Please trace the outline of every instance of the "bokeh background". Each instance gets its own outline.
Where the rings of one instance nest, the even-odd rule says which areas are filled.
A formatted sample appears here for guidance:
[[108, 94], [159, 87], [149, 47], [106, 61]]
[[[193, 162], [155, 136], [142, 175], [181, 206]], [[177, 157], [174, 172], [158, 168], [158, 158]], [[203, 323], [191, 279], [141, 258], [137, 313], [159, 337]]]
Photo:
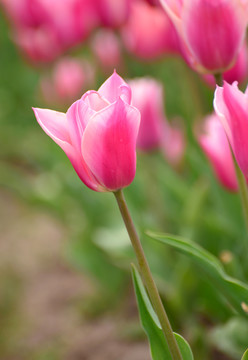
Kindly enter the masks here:
[[[0, 14], [0, 285], [0, 360], [47, 360], [150, 359], [148, 344], [140, 326], [130, 274], [130, 262], [135, 260], [112, 193], [95, 193], [81, 183], [64, 153], [39, 127], [32, 111], [32, 106], [64, 111], [88, 89], [97, 89], [115, 69], [125, 79], [149, 76], [161, 82], [164, 88], [164, 111], [169, 122], [176, 118], [185, 136], [186, 146], [179, 164], [172, 164], [161, 150], [137, 152], [137, 172], [134, 182], [125, 191], [126, 197], [174, 329], [179, 332], [190, 342], [196, 359], [239, 359], [247, 344], [248, 323], [235, 315], [212, 284], [187, 258], [170, 248], [156, 243], [145, 235], [147, 228], [180, 235], [195, 241], [221, 259], [228, 273], [244, 280], [246, 275], [242, 269], [244, 228], [238, 195], [226, 192], [217, 181], [195, 138], [195, 131], [206, 114], [212, 112], [213, 88], [189, 68], [178, 51], [170, 43], [154, 45], [157, 31], [164, 37], [162, 30], [150, 25], [148, 32], [149, 14], [155, 10], [164, 16], [164, 12], [151, 1], [135, 0], [122, 20], [117, 15], [121, 13], [121, 3], [109, 12], [109, 18], [93, 20], [87, 34], [65, 43], [56, 49], [54, 44], [36, 33], [42, 28], [42, 20], [30, 12], [28, 20], [18, 20], [7, 6], [12, 2], [16, 10], [17, 2], [2, 0]], [[143, 16], [138, 17], [139, 6], [145, 7]], [[62, 21], [61, 28], [66, 29], [66, 23]], [[32, 35], [24, 33], [28, 29]], [[97, 6], [101, 9], [101, 0]]]

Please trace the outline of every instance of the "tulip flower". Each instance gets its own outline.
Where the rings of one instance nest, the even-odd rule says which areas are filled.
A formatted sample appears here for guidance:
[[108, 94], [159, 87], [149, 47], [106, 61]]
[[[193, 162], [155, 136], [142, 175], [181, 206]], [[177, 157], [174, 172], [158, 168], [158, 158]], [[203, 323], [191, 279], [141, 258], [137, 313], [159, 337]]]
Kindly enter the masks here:
[[[230, 84], [232, 84], [235, 80], [239, 83], [243, 82], [247, 79], [248, 73], [248, 50], [247, 46], [246, 41], [245, 41], [238, 55], [238, 57], [233, 67], [227, 71], [223, 73], [223, 79], [229, 83]], [[211, 86], [215, 87], [216, 82], [213, 75], [207, 74], [208, 75], [204, 75], [204, 78], [207, 83]]]
[[150, 150], [154, 148], [159, 147], [161, 138], [161, 134], [163, 127], [163, 122], [165, 121], [165, 117], [163, 111], [163, 89], [162, 84], [155, 80], [151, 78], [140, 78], [129, 81], [130, 86], [132, 91], [132, 104], [140, 111], [141, 115], [141, 120], [137, 142], [137, 148], [138, 148], [144, 151]]
[[152, 59], [160, 56], [164, 54], [172, 54], [180, 52], [177, 33], [171, 21], [161, 8], [150, 5], [145, 2], [134, 0], [131, 7], [131, 12], [127, 22], [123, 28], [121, 34], [126, 48], [130, 52], [141, 58], [148, 59]]
[[[130, 11], [130, 5], [132, 0], [93, 0], [93, 2], [95, 2], [96, 8], [99, 15], [100, 21], [100, 23], [104, 26], [114, 28], [122, 26], [127, 21]], [[88, 0], [88, 1], [92, 1], [92, 0]]]
[[67, 103], [76, 100], [79, 94], [81, 94], [83, 90], [93, 83], [94, 77], [94, 70], [91, 64], [86, 61], [74, 58], [66, 57], [59, 60], [55, 66], [51, 74], [42, 77], [40, 86], [43, 97], [47, 103]]
[[182, 130], [175, 122], [171, 124], [167, 122], [164, 123], [163, 130], [161, 134], [160, 147], [161, 150], [165, 158], [169, 164], [176, 168], [180, 165], [184, 156], [186, 144], [185, 136]]
[[229, 144], [224, 130], [222, 125], [217, 115], [213, 114], [205, 118], [203, 133], [198, 134], [198, 140], [200, 145], [207, 157], [213, 169], [216, 176], [222, 185], [227, 189], [231, 191], [238, 191], [238, 185], [236, 176], [235, 169]]
[[101, 29], [95, 34], [91, 40], [91, 48], [96, 58], [100, 64], [102, 69], [107, 72], [111, 69], [115, 68], [119, 68], [121, 65], [121, 51], [120, 44], [119, 40], [117, 36], [112, 30], [108, 29]]
[[183, 156], [185, 148], [185, 139], [181, 129], [168, 123], [165, 116], [163, 108], [163, 99], [164, 97], [162, 84], [154, 79], [146, 77], [148, 78], [140, 78], [132, 80], [128, 82], [132, 91], [132, 104], [141, 112], [141, 119], [137, 143], [137, 148], [143, 151], [149, 151], [155, 149], [160, 149], [168, 162], [173, 166], [177, 166], [180, 162]]
[[162, 5], [176, 27], [181, 40], [184, 45], [184, 53], [193, 68], [202, 73], [221, 73], [232, 67], [235, 61], [244, 40], [246, 28], [248, 20], [248, 0], [160, 0]]
[[88, 91], [77, 101], [71, 105], [66, 114], [46, 109], [33, 108], [37, 120], [44, 131], [63, 149], [82, 182], [91, 189], [99, 192], [112, 191], [116, 191], [127, 186], [133, 181], [136, 170], [136, 141], [138, 133], [140, 119], [140, 115], [137, 109], [130, 105], [131, 99], [131, 92], [130, 88], [119, 75], [115, 73], [100, 87], [98, 91]]
[[216, 113], [219, 117], [222, 124], [224, 128], [233, 152], [235, 156], [237, 162], [239, 166], [246, 178], [248, 178], [248, 145], [247, 141], [248, 137], [248, 87], [245, 93], [241, 92], [238, 88], [236, 81], [231, 85], [226, 82], [225, 81], [223, 87], [217, 87], [215, 92], [214, 105]]
[[85, 0], [27, 0], [0, 0], [0, 1], [10, 20], [13, 28], [13, 36], [14, 40], [17, 44], [31, 60], [44, 62], [53, 60], [70, 47], [74, 46], [81, 42], [88, 36], [90, 32], [99, 22], [94, 3], [93, 1]]

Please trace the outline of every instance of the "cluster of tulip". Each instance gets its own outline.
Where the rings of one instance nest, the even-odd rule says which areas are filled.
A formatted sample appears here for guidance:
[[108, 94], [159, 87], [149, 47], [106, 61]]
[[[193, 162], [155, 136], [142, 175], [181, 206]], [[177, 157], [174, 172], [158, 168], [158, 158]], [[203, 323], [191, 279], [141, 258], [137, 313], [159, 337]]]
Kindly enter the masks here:
[[[175, 54], [183, 58], [190, 67], [197, 72], [210, 84], [217, 84], [213, 104], [213, 113], [205, 118], [203, 127], [195, 132], [198, 142], [209, 160], [217, 177], [222, 185], [231, 191], [240, 189], [245, 217], [248, 225], [248, 198], [246, 184], [248, 177], [248, 89], [244, 94], [238, 87], [238, 83], [246, 79], [248, 71], [248, 61], [246, 41], [246, 33], [248, 21], [248, 0], [165, 0], [155, 1], [133, 0], [71, 0], [50, 2], [46, 0], [24, 0], [16, 2], [12, 0], [1, 0], [14, 25], [14, 40], [35, 60], [51, 60], [73, 45], [81, 43], [98, 25], [110, 28], [118, 28], [120, 36], [128, 51], [146, 59], [152, 59], [167, 53]], [[156, 148], [160, 149], [169, 163], [178, 166], [185, 152], [186, 140], [181, 128], [167, 122], [163, 108], [163, 87], [159, 82], [149, 77], [124, 81], [114, 70], [113, 75], [109, 77], [97, 91], [89, 90], [78, 100], [71, 105], [66, 113], [46, 109], [34, 108], [36, 119], [42, 128], [65, 152], [78, 176], [87, 187], [98, 192], [113, 192], [116, 198], [138, 260], [140, 273], [153, 307], [158, 317], [169, 351], [164, 359], [181, 360], [194, 359], [184, 339], [179, 340], [172, 330], [159, 296], [137, 234], [124, 199], [122, 189], [128, 186], [134, 179], [136, 171], [136, 148], [146, 151]], [[89, 64], [84, 63], [84, 73], [76, 60], [67, 59], [56, 65], [52, 86], [48, 79], [43, 80], [43, 91], [49, 99], [55, 101], [54, 94], [59, 94], [59, 98], [68, 98], [68, 94], [75, 97], [81, 89], [91, 83], [94, 75]], [[108, 69], [122, 62], [119, 39], [111, 29], [102, 29], [92, 37], [91, 48], [101, 64]], [[164, 358], [157, 355], [151, 342], [153, 360]], [[247, 304], [245, 298], [240, 304], [245, 314]]]

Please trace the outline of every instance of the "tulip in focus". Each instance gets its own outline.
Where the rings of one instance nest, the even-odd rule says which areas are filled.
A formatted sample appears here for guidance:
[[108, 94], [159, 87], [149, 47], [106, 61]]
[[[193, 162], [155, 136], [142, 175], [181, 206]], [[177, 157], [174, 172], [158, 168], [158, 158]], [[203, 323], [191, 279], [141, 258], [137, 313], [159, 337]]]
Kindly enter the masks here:
[[184, 54], [193, 68], [202, 73], [222, 73], [232, 67], [237, 57], [244, 40], [248, 18], [248, 0], [160, 0], [162, 5], [176, 27], [181, 40], [184, 45]]
[[107, 72], [111, 69], [115, 68], [119, 68], [121, 65], [121, 53], [120, 44], [119, 40], [117, 36], [112, 30], [106, 29], [100, 29], [94, 36], [91, 41], [91, 46], [92, 50], [102, 69]]
[[226, 82], [225, 81], [223, 87], [217, 87], [215, 92], [214, 105], [216, 113], [219, 117], [227, 136], [238, 165], [245, 176], [248, 180], [248, 141], [247, 143], [248, 135], [248, 87], [245, 93], [240, 91], [236, 82], [231, 85]]
[[133, 0], [130, 15], [126, 24], [122, 30], [122, 35], [123, 41], [128, 51], [139, 57], [146, 59], [152, 59], [160, 56], [164, 54], [172, 54], [180, 52], [177, 33], [172, 23], [161, 7], [155, 7], [143, 1]]
[[139, 111], [130, 105], [131, 99], [131, 90], [121, 77], [115, 73], [100, 87], [98, 91], [88, 91], [77, 101], [71, 105], [66, 114], [46, 109], [34, 109], [35, 116], [42, 129], [63, 149], [82, 182], [91, 189], [100, 192], [116, 191], [127, 186], [133, 181], [136, 170], [136, 141], [139, 129], [140, 115]]
[[223, 186], [230, 191], [238, 191], [238, 185], [236, 177], [235, 169], [230, 148], [225, 132], [221, 123], [217, 115], [213, 114], [205, 118], [204, 128], [202, 134], [198, 135], [198, 140], [200, 145], [207, 157], [218, 179]]
[[47, 103], [56, 103], [61, 104], [68, 103], [75, 100], [81, 94], [83, 90], [86, 90], [88, 86], [92, 85], [94, 78], [94, 69], [89, 62], [74, 58], [67, 57], [61, 59], [55, 66], [52, 75], [46, 76], [42, 78], [41, 83], [41, 90], [43, 97]]
[[[238, 57], [234, 66], [229, 70], [223, 73], [223, 79], [230, 84], [231, 84], [235, 81], [239, 82], [240, 83], [244, 82], [247, 78], [248, 74], [248, 51], [246, 41], [245, 42], [240, 51]], [[204, 76], [205, 81], [211, 86], [215, 88], [216, 82], [213, 75], [208, 74]]]

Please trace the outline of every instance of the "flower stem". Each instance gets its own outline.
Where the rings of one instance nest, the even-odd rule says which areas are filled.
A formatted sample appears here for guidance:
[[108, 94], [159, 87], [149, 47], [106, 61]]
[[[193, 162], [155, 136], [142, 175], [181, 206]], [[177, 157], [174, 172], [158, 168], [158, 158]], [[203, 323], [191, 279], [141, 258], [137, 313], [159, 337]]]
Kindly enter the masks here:
[[131, 241], [134, 250], [138, 261], [140, 272], [148, 293], [154, 309], [158, 317], [170, 351], [173, 360], [183, 360], [169, 320], [161, 300], [158, 290], [154, 281], [147, 261], [139, 238], [130, 214], [123, 194], [122, 190], [119, 190], [114, 193], [116, 199], [123, 219]]
[[217, 85], [219, 86], [223, 86], [223, 78], [222, 73], [216, 73], [215, 75], [214, 73], [215, 80]]

